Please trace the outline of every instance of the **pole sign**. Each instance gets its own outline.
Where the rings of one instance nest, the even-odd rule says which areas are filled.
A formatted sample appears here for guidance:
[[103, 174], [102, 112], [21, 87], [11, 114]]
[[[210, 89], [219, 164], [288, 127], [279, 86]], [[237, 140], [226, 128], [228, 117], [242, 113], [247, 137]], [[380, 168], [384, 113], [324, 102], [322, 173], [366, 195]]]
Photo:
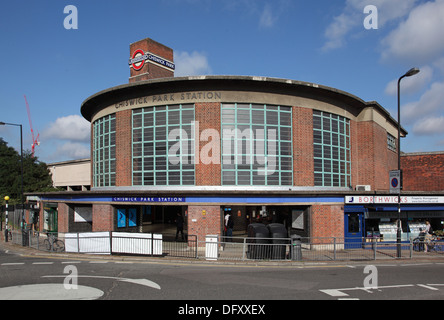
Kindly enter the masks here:
[[394, 171], [390, 171], [390, 193], [393, 194], [399, 194], [401, 189], [401, 171], [399, 170], [392, 170]]

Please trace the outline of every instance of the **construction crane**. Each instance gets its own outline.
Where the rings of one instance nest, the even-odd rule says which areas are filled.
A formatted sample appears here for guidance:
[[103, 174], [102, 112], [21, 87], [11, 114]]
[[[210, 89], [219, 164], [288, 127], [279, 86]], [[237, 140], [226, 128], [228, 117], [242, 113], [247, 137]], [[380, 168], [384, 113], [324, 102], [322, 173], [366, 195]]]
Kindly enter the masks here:
[[40, 145], [39, 138], [39, 133], [35, 139], [34, 134], [32, 123], [30, 110], [29, 105], [25, 94], [24, 96], [26, 104], [29, 121], [31, 132], [32, 139], [32, 143], [31, 147], [32, 157], [34, 157], [35, 147], [39, 145]]

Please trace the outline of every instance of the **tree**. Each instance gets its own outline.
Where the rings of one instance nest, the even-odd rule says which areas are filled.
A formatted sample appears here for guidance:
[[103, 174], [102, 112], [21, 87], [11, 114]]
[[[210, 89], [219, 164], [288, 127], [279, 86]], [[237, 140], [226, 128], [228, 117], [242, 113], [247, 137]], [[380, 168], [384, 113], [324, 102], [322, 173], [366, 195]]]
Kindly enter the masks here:
[[[21, 159], [20, 154], [13, 148], [8, 146], [4, 139], [0, 137], [0, 195], [2, 198], [7, 195], [10, 197], [10, 204], [21, 204]], [[45, 163], [40, 161], [35, 157], [33, 157], [31, 152], [28, 150], [23, 152], [23, 192], [25, 193], [54, 191], [58, 189], [53, 188], [51, 175]]]

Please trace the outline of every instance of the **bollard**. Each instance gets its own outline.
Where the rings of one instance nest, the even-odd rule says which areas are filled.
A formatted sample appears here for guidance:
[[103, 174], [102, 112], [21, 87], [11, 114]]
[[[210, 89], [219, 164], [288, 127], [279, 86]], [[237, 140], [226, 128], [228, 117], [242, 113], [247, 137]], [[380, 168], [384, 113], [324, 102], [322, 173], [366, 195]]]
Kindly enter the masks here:
[[301, 237], [297, 235], [292, 235], [291, 238], [291, 257], [292, 261], [301, 261], [302, 259], [302, 252], [301, 241]]

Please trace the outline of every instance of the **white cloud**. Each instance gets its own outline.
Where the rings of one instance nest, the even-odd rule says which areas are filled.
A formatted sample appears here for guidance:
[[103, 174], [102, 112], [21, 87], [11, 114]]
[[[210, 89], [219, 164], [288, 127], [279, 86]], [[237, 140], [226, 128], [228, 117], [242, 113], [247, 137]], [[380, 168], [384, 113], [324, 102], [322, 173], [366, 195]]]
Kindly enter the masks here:
[[51, 159], [56, 159], [56, 161], [67, 160], [72, 160], [90, 158], [90, 154], [91, 150], [89, 145], [80, 143], [67, 142], [57, 147], [55, 152], [48, 157]]
[[402, 118], [402, 122], [406, 124], [410, 124], [418, 121], [418, 119], [431, 118], [438, 118], [443, 116], [444, 110], [444, 82], [436, 82], [431, 85], [429, 90], [422, 95], [419, 101], [409, 103], [403, 106], [401, 112]]
[[345, 43], [345, 37], [350, 31], [354, 27], [358, 26], [358, 21], [354, 17], [347, 14], [343, 13], [333, 19], [335, 20], [330, 24], [325, 32], [325, 37], [326, 35], [327, 41], [322, 49], [326, 50], [335, 49], [342, 47]]
[[259, 25], [266, 28], [273, 27], [278, 18], [274, 13], [270, 5], [267, 4], [264, 8], [260, 17]]
[[46, 129], [45, 129], [41, 135], [41, 140], [55, 139], [60, 140], [79, 141], [90, 142], [90, 129], [91, 131], [90, 123], [82, 117], [78, 115], [71, 115], [69, 116], [59, 118]]
[[211, 68], [208, 62], [208, 60], [205, 54], [195, 51], [190, 54], [187, 52], [180, 52], [178, 51], [174, 53], [174, 59], [176, 67], [175, 74], [176, 77], [184, 76], [203, 75], [211, 73]]
[[326, 42], [322, 50], [330, 50], [339, 48], [345, 45], [347, 35], [352, 32], [357, 33], [365, 30], [363, 24], [366, 14], [364, 14], [364, 8], [368, 5], [374, 5], [378, 10], [378, 28], [381, 28], [389, 22], [396, 20], [405, 16], [413, 7], [418, 0], [346, 0], [346, 4], [341, 14], [333, 18], [332, 22], [325, 31]]
[[436, 67], [441, 74], [442, 75], [444, 75], [444, 56], [442, 56], [442, 57], [435, 61], [434, 63], [434, 67]]
[[444, 42], [442, 36], [442, 30], [444, 30], [444, 0], [435, 0], [426, 2], [418, 6], [411, 11], [408, 19], [400, 24], [397, 29], [393, 30], [382, 42], [384, 49], [382, 56], [384, 60], [399, 60], [411, 63], [426, 63], [439, 59], [444, 53]]
[[426, 135], [428, 136], [436, 134], [440, 134], [444, 133], [444, 116], [440, 116], [442, 117], [430, 117], [420, 120], [414, 125], [413, 130], [414, 133], [420, 135]]
[[[401, 89], [403, 94], [413, 94], [418, 92], [428, 84], [432, 80], [433, 72], [433, 68], [428, 66], [420, 67], [420, 73], [412, 77], [407, 77], [402, 80], [402, 85]], [[398, 79], [394, 79], [386, 86], [385, 93], [392, 96], [397, 96], [397, 87]]]

